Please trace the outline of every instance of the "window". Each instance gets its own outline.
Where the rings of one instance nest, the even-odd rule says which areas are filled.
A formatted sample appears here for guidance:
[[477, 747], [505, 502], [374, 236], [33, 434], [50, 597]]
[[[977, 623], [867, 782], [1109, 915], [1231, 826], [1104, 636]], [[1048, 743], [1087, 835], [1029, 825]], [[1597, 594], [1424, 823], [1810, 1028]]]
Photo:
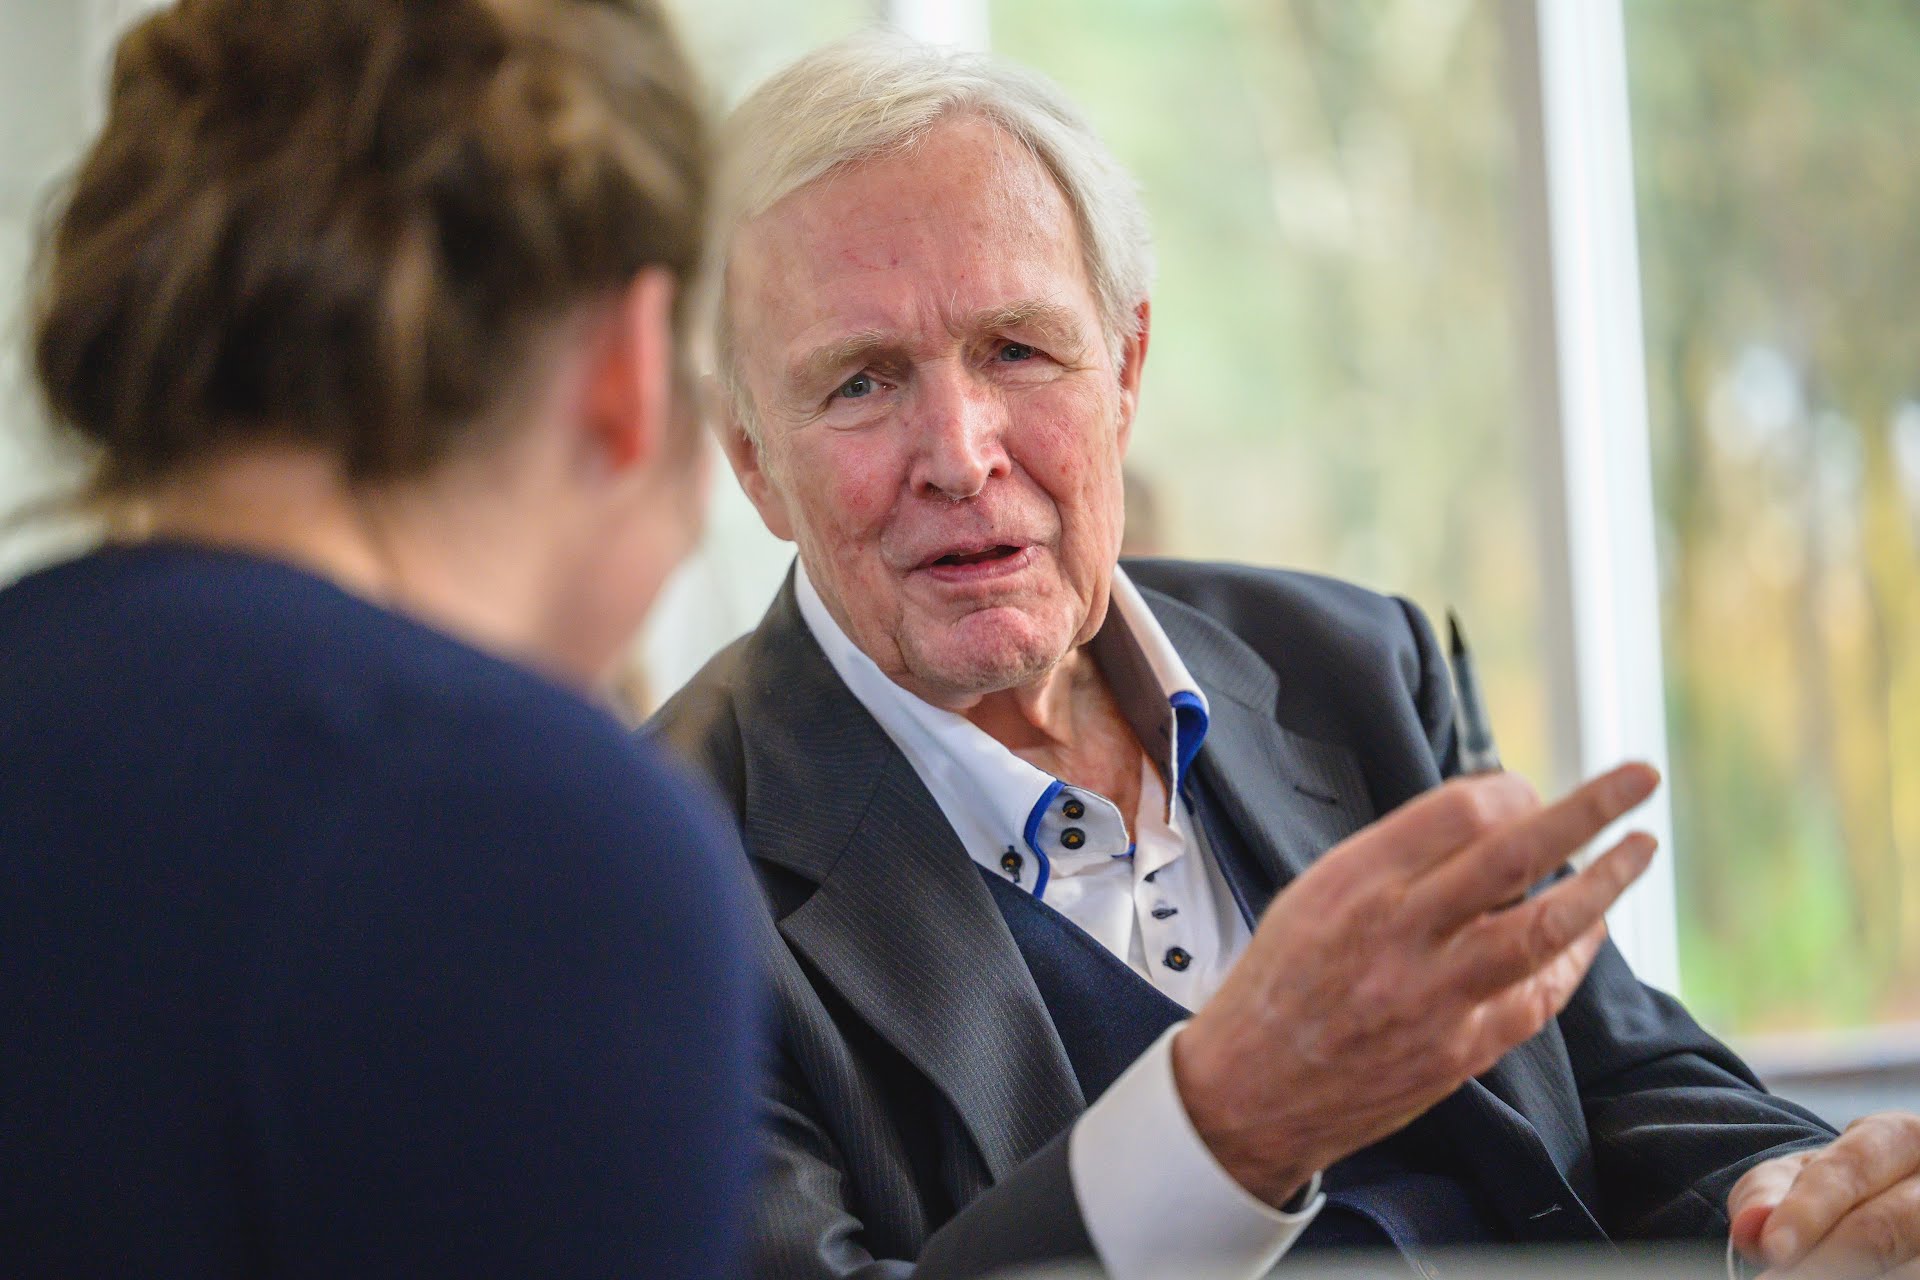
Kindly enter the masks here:
[[1631, 0], [1626, 9], [1647, 336], [1684, 980], [1690, 1003], [1715, 1025], [1753, 1032], [1920, 1018], [1920, 305], [1914, 217], [1920, 198], [1911, 131], [1913, 86], [1920, 81], [1920, 11], [1909, 5]]

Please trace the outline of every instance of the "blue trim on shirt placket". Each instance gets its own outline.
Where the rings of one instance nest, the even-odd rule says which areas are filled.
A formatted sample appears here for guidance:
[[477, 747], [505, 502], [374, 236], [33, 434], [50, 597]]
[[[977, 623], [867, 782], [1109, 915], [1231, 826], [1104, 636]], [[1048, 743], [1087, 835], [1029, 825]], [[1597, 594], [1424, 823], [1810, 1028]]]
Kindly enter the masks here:
[[1057, 779], [1052, 781], [1031, 810], [1026, 823], [1024, 833], [1025, 840], [1039, 862], [1039, 868], [1032, 896], [1041, 900], [1050, 875], [1050, 861], [1037, 842], [1038, 829], [1048, 807], [1064, 788], [1064, 784]]

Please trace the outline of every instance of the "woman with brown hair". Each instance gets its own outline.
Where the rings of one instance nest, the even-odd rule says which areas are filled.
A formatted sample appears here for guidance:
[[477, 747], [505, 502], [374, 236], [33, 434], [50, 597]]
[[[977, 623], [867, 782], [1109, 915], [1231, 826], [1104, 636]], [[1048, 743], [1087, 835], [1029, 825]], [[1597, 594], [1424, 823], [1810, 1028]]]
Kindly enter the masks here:
[[95, 497], [138, 516], [141, 532], [0, 591], [0, 1258], [9, 1274], [565, 1275], [724, 1276], [736, 1265], [734, 1210], [748, 1178], [755, 1002], [737, 841], [689, 777], [621, 729], [592, 697], [702, 519], [704, 454], [677, 390], [680, 286], [696, 264], [705, 199], [705, 135], [689, 73], [652, 0], [185, 0], [136, 27], [119, 48], [107, 124], [77, 174], [45, 246], [34, 337], [39, 378], [58, 421], [94, 454]]

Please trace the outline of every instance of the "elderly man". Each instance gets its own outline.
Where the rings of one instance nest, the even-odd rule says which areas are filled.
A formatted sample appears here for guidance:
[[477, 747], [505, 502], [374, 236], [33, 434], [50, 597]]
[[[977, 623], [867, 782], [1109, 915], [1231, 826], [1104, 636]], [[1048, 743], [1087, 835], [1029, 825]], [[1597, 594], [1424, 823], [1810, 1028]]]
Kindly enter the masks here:
[[1011, 1263], [1095, 1254], [1115, 1277], [1251, 1277], [1322, 1246], [1379, 1245], [1418, 1270], [1445, 1244], [1737, 1236], [1772, 1266], [1812, 1258], [1872, 1273], [1913, 1252], [1920, 1121], [1882, 1117], [1843, 1136], [1773, 1096], [1672, 1001], [1638, 984], [1604, 937], [1603, 912], [1652, 857], [1651, 840], [1633, 834], [1575, 874], [1556, 875], [1571, 854], [1651, 793], [1652, 770], [1627, 765], [1546, 806], [1513, 776], [1455, 779], [1448, 678], [1425, 621], [1408, 605], [1333, 582], [1273, 571], [1118, 559], [1125, 454], [1148, 345], [1148, 233], [1131, 183], [1055, 89], [1000, 65], [871, 38], [814, 54], [768, 83], [735, 114], [721, 242], [716, 357], [734, 469], [771, 531], [799, 547], [795, 573], [758, 629], [718, 658], [661, 713], [665, 731], [708, 769], [737, 808], [767, 899], [782, 1026], [765, 1121], [772, 1162], [757, 1213], [760, 1276], [971, 1276]]

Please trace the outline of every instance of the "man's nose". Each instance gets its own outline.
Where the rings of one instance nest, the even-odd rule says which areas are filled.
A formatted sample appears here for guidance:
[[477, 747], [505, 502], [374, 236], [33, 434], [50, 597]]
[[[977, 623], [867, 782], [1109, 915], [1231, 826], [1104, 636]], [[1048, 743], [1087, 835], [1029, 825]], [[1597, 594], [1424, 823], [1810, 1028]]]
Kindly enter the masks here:
[[914, 491], [957, 501], [978, 495], [990, 480], [1010, 474], [1011, 462], [1005, 447], [1007, 409], [999, 390], [970, 375], [963, 362], [943, 362], [926, 370], [921, 377], [917, 408], [916, 436], [919, 443], [912, 480]]

